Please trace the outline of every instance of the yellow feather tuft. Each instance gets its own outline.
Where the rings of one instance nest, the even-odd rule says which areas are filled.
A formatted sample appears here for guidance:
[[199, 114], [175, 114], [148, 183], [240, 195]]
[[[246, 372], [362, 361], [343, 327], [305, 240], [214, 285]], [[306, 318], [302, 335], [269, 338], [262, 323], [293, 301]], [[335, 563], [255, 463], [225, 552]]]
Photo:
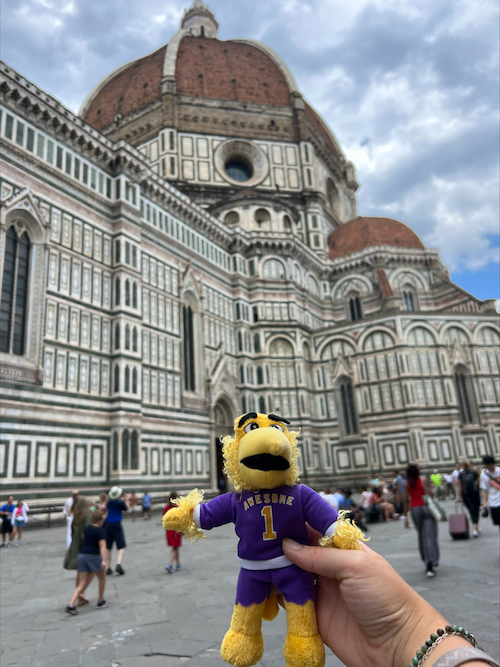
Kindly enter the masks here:
[[367, 541], [371, 538], [366, 538], [361, 530], [350, 519], [345, 516], [348, 512], [342, 509], [339, 513], [338, 519], [335, 525], [335, 532], [333, 537], [324, 537], [320, 539], [319, 544], [324, 547], [333, 547], [341, 549], [359, 550], [361, 549], [359, 541]]
[[203, 498], [203, 492], [197, 489], [195, 489], [186, 496], [172, 500], [172, 503], [178, 507], [170, 509], [163, 517], [163, 527], [168, 530], [173, 530], [183, 533], [188, 540], [192, 542], [202, 538], [206, 538], [206, 535], [199, 529], [196, 526], [193, 519], [193, 512], [195, 507], [200, 504]]

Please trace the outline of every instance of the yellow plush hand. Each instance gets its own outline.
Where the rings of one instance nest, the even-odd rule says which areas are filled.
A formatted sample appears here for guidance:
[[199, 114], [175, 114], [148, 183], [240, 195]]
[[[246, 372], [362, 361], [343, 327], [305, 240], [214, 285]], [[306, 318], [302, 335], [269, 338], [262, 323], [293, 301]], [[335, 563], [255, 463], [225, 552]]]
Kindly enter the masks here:
[[206, 538], [202, 531], [196, 527], [193, 518], [194, 508], [199, 505], [203, 498], [203, 492], [195, 489], [186, 496], [175, 499], [172, 503], [178, 506], [169, 510], [163, 517], [162, 523], [164, 528], [168, 530], [174, 530], [182, 533], [191, 541], [195, 541], [201, 538]]
[[347, 511], [343, 510], [339, 512], [338, 520], [335, 524], [335, 534], [331, 537], [322, 537], [319, 542], [321, 546], [328, 547], [333, 547], [341, 549], [359, 550], [361, 549], [359, 541], [368, 541], [370, 538], [365, 538], [363, 532], [349, 519], [345, 517]]

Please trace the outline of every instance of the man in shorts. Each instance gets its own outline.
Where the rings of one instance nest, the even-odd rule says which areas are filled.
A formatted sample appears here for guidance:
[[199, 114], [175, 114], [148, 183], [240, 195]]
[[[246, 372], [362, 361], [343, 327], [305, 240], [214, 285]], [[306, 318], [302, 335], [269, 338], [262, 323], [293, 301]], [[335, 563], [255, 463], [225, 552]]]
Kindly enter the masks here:
[[107, 555], [107, 567], [106, 574], [110, 575], [114, 573], [111, 567], [111, 553], [114, 542], [118, 550], [117, 562], [115, 570], [119, 575], [124, 575], [125, 571], [121, 565], [126, 545], [122, 524], [122, 513], [129, 510], [129, 506], [124, 496], [123, 490], [119, 487], [113, 486], [108, 493], [107, 514], [106, 522], [104, 525], [106, 539]]
[[143, 512], [143, 516], [144, 520], [151, 520], [151, 514], [152, 496], [147, 489], [145, 491], [142, 500]]
[[488, 509], [492, 520], [493, 524], [500, 527], [500, 467], [496, 466], [494, 458], [489, 455], [485, 455], [482, 460], [484, 468], [480, 476], [480, 488], [482, 492], [483, 502], [483, 508]]
[[1, 547], [6, 547], [6, 539], [7, 541], [7, 546], [9, 546], [11, 538], [6, 536], [11, 536], [13, 531], [11, 520], [11, 515], [13, 510], [15, 506], [13, 500], [14, 500], [12, 495], [8, 497], [7, 503], [2, 506], [0, 510], [0, 514], [3, 518], [1, 531], [2, 535], [2, 540]]

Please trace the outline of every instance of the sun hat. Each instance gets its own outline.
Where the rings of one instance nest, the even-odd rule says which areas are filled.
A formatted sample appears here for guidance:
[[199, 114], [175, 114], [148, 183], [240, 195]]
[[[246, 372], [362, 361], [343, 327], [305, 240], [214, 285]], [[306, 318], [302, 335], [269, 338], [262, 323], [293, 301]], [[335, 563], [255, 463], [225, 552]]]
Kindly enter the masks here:
[[123, 491], [120, 487], [114, 486], [109, 490], [108, 496], [110, 500], [114, 500], [120, 498], [123, 492]]

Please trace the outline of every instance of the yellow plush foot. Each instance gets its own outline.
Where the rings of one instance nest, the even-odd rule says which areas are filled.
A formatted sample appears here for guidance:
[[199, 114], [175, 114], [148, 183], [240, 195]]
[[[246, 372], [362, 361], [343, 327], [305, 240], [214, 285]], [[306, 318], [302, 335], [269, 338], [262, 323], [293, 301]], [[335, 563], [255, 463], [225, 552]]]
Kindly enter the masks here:
[[222, 642], [220, 654], [223, 660], [237, 667], [250, 667], [255, 664], [262, 658], [264, 651], [264, 643], [262, 633], [253, 635], [249, 635], [229, 629]]
[[321, 638], [319, 634], [308, 637], [303, 637], [291, 635], [287, 635], [283, 649], [283, 653], [287, 667], [323, 667], [325, 663], [325, 656], [324, 645]]

